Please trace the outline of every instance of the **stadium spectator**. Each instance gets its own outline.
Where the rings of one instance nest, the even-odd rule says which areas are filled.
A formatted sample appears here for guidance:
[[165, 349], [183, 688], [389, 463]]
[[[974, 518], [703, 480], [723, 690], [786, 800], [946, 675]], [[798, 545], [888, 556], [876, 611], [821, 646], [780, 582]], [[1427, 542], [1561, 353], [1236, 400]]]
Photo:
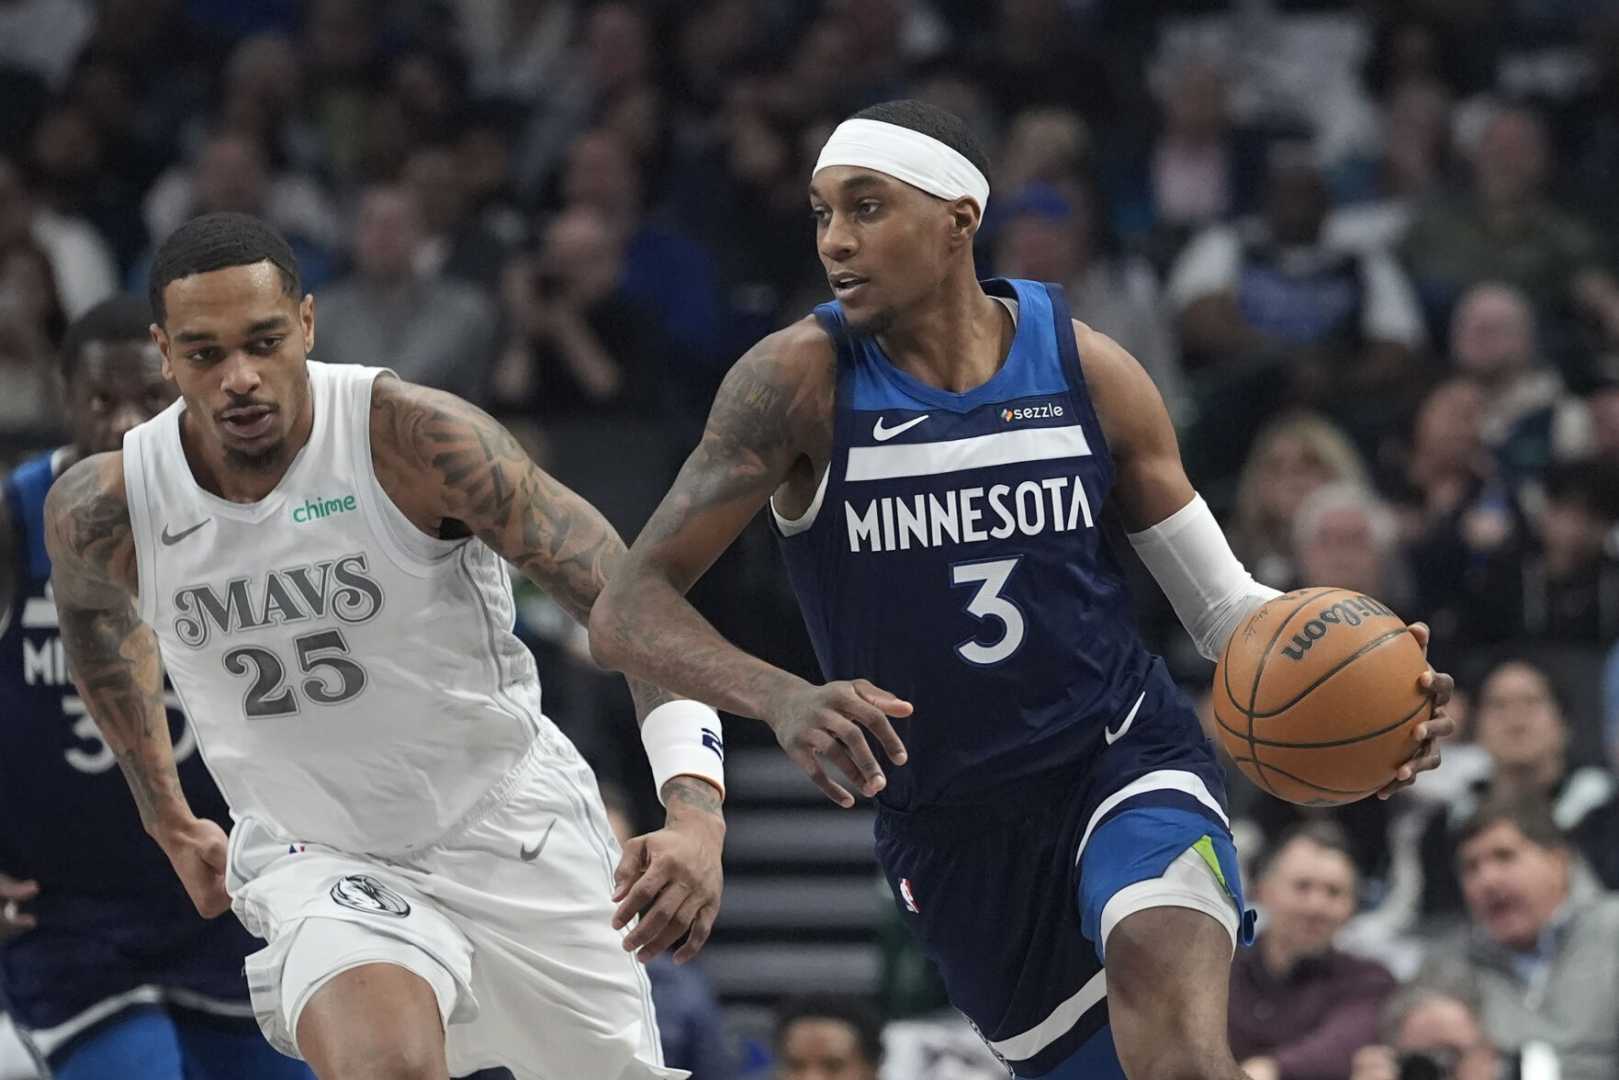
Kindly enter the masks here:
[[460, 166], [460, 154], [446, 144], [420, 146], [407, 158], [402, 175], [403, 183], [411, 189], [421, 210], [424, 235], [415, 257], [416, 270], [428, 279], [442, 278], [472, 284], [491, 296], [498, 290], [501, 273], [512, 246], [489, 223], [471, 213], [470, 194]]
[[58, 404], [51, 373], [51, 350], [47, 342], [23, 319], [0, 315], [0, 384], [5, 390], [0, 396], [0, 463], [20, 457], [19, 451], [54, 436], [60, 428]]
[[1569, 457], [1580, 434], [1581, 417], [1575, 401], [1567, 394], [1561, 374], [1541, 359], [1537, 344], [1534, 311], [1522, 290], [1495, 281], [1472, 286], [1459, 300], [1452, 320], [1450, 340], [1454, 371], [1473, 380], [1485, 393], [1479, 420], [1481, 437], [1496, 457], [1500, 471], [1511, 483], [1532, 478], [1556, 459]]
[[1078, 188], [1094, 150], [1090, 127], [1078, 113], [1070, 109], [1053, 106], [1040, 106], [1022, 110], [1012, 117], [1003, 140], [995, 175], [996, 183], [1009, 192], [1019, 192], [1034, 184], [1048, 184], [1066, 196], [1072, 196]]
[[29, 238], [0, 245], [0, 314], [19, 321], [48, 348], [54, 348], [61, 342], [67, 323], [54, 272], [46, 253]]
[[89, 223], [108, 243], [121, 267], [130, 264], [143, 250], [146, 237], [138, 212], [143, 184], [150, 182], [143, 163], [126, 155], [115, 157], [109, 142], [90, 109], [71, 98], [53, 105], [38, 119], [29, 142], [29, 168], [34, 178], [32, 189], [37, 200], [57, 214], [81, 219]]
[[1534, 110], [1518, 107], [1501, 109], [1486, 125], [1471, 153], [1472, 187], [1462, 198], [1435, 198], [1419, 213], [1400, 248], [1433, 324], [1439, 323], [1468, 286], [1485, 281], [1503, 281], [1518, 287], [1552, 324], [1553, 353], [1562, 359], [1569, 337], [1562, 325], [1582, 316], [1594, 321], [1610, 341], [1619, 340], [1619, 284], [1604, 266], [1598, 237], [1582, 219], [1550, 202], [1545, 189], [1554, 167], [1544, 125]]
[[174, 166], [155, 181], [144, 201], [145, 222], [153, 245], [132, 276], [135, 284], [143, 288], [155, 247], [186, 220], [204, 213], [234, 211], [262, 217], [286, 235], [299, 261], [301, 280], [312, 289], [330, 281], [335, 267], [331, 247], [339, 233], [336, 212], [323, 190], [305, 175], [273, 172], [264, 147], [251, 136], [225, 131], [206, 140], [191, 164]]
[[1379, 1007], [1395, 985], [1393, 977], [1380, 964], [1338, 952], [1332, 941], [1357, 909], [1357, 875], [1347, 835], [1330, 822], [1313, 820], [1284, 833], [1255, 872], [1255, 901], [1265, 918], [1254, 948], [1237, 951], [1232, 967], [1229, 1015], [1231, 1048], [1252, 1080], [1343, 1080], [1351, 1054], [1374, 1037]]
[[572, 0], [457, 0], [453, 5], [457, 16], [461, 42], [470, 64], [472, 89], [481, 96], [532, 101], [552, 86], [565, 64], [579, 6]]
[[1234, 550], [1257, 579], [1280, 588], [1298, 579], [1293, 530], [1299, 508], [1312, 493], [1330, 483], [1346, 483], [1363, 490], [1369, 487], [1367, 470], [1357, 450], [1339, 428], [1319, 415], [1299, 412], [1284, 415], [1268, 423], [1255, 437], [1237, 484], [1234, 516], [1229, 532]]
[[[1462, 909], [1463, 887], [1456, 873], [1456, 855], [1464, 830], [1480, 806], [1498, 798], [1533, 797], [1546, 801], [1556, 825], [1567, 833], [1577, 829], [1588, 814], [1612, 798], [1619, 788], [1612, 774], [1599, 766], [1571, 764], [1569, 725], [1555, 685], [1544, 671], [1525, 660], [1510, 660], [1495, 666], [1481, 684], [1471, 717], [1475, 739], [1488, 755], [1489, 770], [1446, 806], [1436, 808], [1420, 839], [1424, 877], [1422, 912], [1429, 917], [1444, 916]], [[1611, 857], [1598, 849], [1590, 852], [1594, 860], [1612, 862]]]
[[9, 245], [31, 239], [49, 259], [64, 312], [70, 320], [113, 292], [117, 286], [114, 260], [104, 240], [89, 223], [80, 218], [58, 214], [34, 198], [21, 171], [9, 158], [0, 155], [0, 244]]
[[231, 51], [225, 63], [223, 95], [212, 120], [221, 129], [242, 134], [265, 148], [273, 164], [303, 174], [318, 175], [330, 167], [318, 129], [303, 107], [306, 78], [303, 58], [296, 43], [283, 33], [265, 32], [242, 39]]
[[1565, 838], [1544, 803], [1522, 796], [1490, 801], [1477, 810], [1460, 832], [1458, 863], [1470, 924], [1433, 946], [1418, 981], [1458, 988], [1478, 1001], [1482, 1026], [1500, 1046], [1513, 1051], [1535, 1041], [1547, 1042], [1558, 1058], [1561, 1080], [1606, 1080], [1619, 1072], [1619, 968], [1611, 960], [1619, 949], [1619, 897], [1597, 891], [1580, 871]]
[[1405, 235], [1419, 207], [1443, 187], [1451, 170], [1449, 147], [1450, 96], [1443, 85], [1430, 79], [1411, 79], [1394, 89], [1382, 110], [1383, 142], [1376, 157], [1349, 160], [1332, 170], [1333, 188], [1342, 204], [1330, 215], [1325, 227], [1330, 244], [1359, 249], [1394, 250]]
[[403, 379], [448, 390], [474, 402], [485, 399], [488, 375], [497, 345], [497, 313], [493, 302], [477, 288], [462, 282], [428, 277], [417, 270], [416, 262], [424, 237], [421, 209], [412, 190], [402, 186], [369, 188], [361, 197], [355, 232], [354, 252], [355, 274], [319, 291], [319, 349], [333, 361], [392, 367]]
[[777, 1060], [775, 1080], [877, 1080], [883, 1057], [880, 1020], [867, 1004], [859, 999], [835, 996], [803, 997], [785, 1001], [777, 1008], [774, 1044]]
[[1487, 1036], [1474, 1007], [1460, 997], [1441, 990], [1418, 986], [1397, 991], [1386, 1003], [1380, 1023], [1381, 1041], [1359, 1048], [1351, 1061], [1350, 1080], [1398, 1080], [1410, 1076], [1444, 1077], [1450, 1080], [1500, 1080], [1502, 1058]]
[[1298, 562], [1298, 584], [1327, 585], [1355, 590], [1376, 597], [1398, 610], [1410, 610], [1410, 578], [1399, 543], [1398, 526], [1392, 511], [1382, 500], [1366, 489], [1340, 483], [1321, 487], [1302, 502], [1294, 520], [1293, 546]]
[[[737, 1071], [724, 1027], [723, 1015], [699, 963], [678, 966], [667, 951], [646, 965], [665, 1062], [669, 1067], [690, 1070], [692, 1076], [704, 1080], [732, 1080]], [[603, 804], [615, 838], [621, 849], [632, 838], [649, 830], [624, 791], [606, 782], [600, 785]]]
[[1322, 175], [1304, 146], [1289, 144], [1274, 150], [1267, 178], [1264, 215], [1236, 226], [1214, 226], [1197, 237], [1177, 261], [1169, 287], [1189, 365], [1210, 369], [1221, 379], [1235, 378], [1259, 368], [1265, 385], [1280, 381], [1285, 398], [1324, 405], [1342, 402], [1345, 391], [1380, 396], [1409, 390], [1420, 369], [1412, 362], [1425, 341], [1421, 320], [1410, 285], [1397, 265], [1383, 252], [1356, 252], [1330, 247], [1322, 232], [1331, 201]]

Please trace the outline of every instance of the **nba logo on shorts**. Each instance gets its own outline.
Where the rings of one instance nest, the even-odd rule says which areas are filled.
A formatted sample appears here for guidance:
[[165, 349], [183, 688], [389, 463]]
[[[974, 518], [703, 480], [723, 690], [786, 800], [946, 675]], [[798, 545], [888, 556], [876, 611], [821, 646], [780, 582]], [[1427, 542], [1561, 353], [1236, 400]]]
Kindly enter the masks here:
[[900, 891], [903, 902], [908, 911], [919, 914], [920, 910], [913, 895], [911, 884], [908, 878], [900, 878]]

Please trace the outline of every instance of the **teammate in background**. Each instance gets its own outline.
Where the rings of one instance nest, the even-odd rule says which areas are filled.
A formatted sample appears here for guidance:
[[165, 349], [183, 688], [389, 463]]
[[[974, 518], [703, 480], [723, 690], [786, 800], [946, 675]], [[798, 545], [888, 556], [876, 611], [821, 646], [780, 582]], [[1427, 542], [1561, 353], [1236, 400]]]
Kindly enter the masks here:
[[[0, 506], [0, 697], [6, 702], [0, 730], [0, 996], [58, 1080], [182, 1080], [308, 1077], [308, 1069], [278, 1054], [257, 1032], [242, 971], [243, 958], [261, 945], [233, 917], [208, 923], [199, 917], [160, 851], [140, 829], [117, 771], [114, 750], [100, 736], [70, 680], [51, 592], [43, 520], [47, 492], [56, 478], [81, 459], [118, 448], [126, 432], [166, 408], [176, 395], [161, 375], [161, 358], [149, 339], [149, 306], [131, 295], [100, 302], [68, 327], [61, 351], [61, 376], [72, 443], [27, 461], [5, 478]], [[172, 734], [179, 783], [200, 819], [227, 823], [226, 806], [194, 750], [194, 739], [178, 709], [170, 707], [165, 730]]]
[[[582, 620], [625, 548], [599, 513], [534, 466], [500, 425], [454, 396], [405, 383], [381, 369], [310, 362], [316, 313], [284, 238], [245, 214], [211, 214], [186, 223], [161, 246], [152, 271], [153, 336], [181, 399], [125, 437], [122, 450], [88, 457], [64, 473], [48, 495], [44, 517], [66, 658], [87, 706], [127, 778], [144, 822], [204, 916], [232, 908], [268, 945], [245, 961], [254, 1010], [266, 1037], [285, 1054], [304, 1057], [323, 1080], [437, 1078], [503, 1064], [524, 1080], [565, 1076], [623, 1080], [687, 1075], [663, 1066], [642, 962], [684, 939], [676, 958], [693, 956], [709, 935], [720, 892], [722, 740], [714, 711], [632, 681], [668, 824], [631, 842], [619, 865], [591, 771], [542, 711], [533, 658], [512, 633], [513, 604], [504, 556]], [[161, 702], [159, 651], [236, 823], [230, 836], [191, 806], [179, 783]], [[653, 902], [615, 909], [610, 896], [631, 886]]]
[[[771, 725], [785, 751], [840, 805], [854, 804], [829, 765], [878, 800], [877, 851], [897, 903], [940, 970], [952, 999], [1019, 1077], [1240, 1078], [1226, 1041], [1226, 993], [1233, 945], [1249, 936], [1218, 766], [1189, 703], [1135, 634], [1124, 576], [1102, 537], [1102, 514], [1115, 511], [1204, 656], [1216, 658], [1239, 620], [1276, 592], [1252, 581], [1187, 479], [1162, 399], [1137, 362], [1107, 337], [1070, 318], [1060, 288], [1024, 281], [976, 281], [971, 248], [990, 194], [984, 155], [958, 117], [915, 101], [873, 106], [838, 127], [823, 150], [809, 187], [821, 258], [836, 300], [754, 347], [733, 367], [715, 401], [704, 436], [593, 613], [592, 646], [599, 661]], [[730, 646], [682, 596], [767, 501], [827, 684], [814, 686]], [[1418, 732], [1422, 747], [1389, 788], [1438, 763], [1432, 740], [1449, 733], [1449, 676], [1423, 675], [1437, 712]]]

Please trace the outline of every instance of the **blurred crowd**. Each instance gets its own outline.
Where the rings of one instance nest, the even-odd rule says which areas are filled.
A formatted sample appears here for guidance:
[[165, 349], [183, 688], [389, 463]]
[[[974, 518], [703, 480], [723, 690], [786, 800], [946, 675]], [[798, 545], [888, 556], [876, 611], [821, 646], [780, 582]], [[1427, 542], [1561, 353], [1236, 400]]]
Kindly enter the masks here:
[[[1249, 568], [1266, 584], [1358, 587], [1432, 627], [1431, 661], [1458, 676], [1464, 733], [1438, 773], [1398, 799], [1306, 813], [1231, 782], [1239, 840], [1256, 876], [1263, 931], [1233, 972], [1232, 1033], [1255, 1078], [1487, 1077], [1509, 1059], [1527, 1076], [1553, 1059], [1566, 1080], [1619, 1075], [1619, 782], [1619, 200], [1619, 8], [1589, 0], [600, 0], [0, 0], [0, 460], [49, 444], [62, 432], [53, 360], [66, 321], [119, 287], [142, 291], [154, 247], [191, 215], [230, 209], [261, 215], [290, 237], [317, 303], [316, 359], [382, 365], [476, 401], [509, 424], [538, 458], [633, 537], [696, 438], [718, 379], [743, 348], [827, 298], [804, 192], [812, 157], [839, 118], [878, 99], [918, 96], [963, 115], [992, 154], [994, 195], [977, 247], [982, 274], [1064, 283], [1077, 315], [1124, 343], [1152, 374], [1176, 419], [1188, 468]], [[735, 641], [807, 673], [813, 664], [767, 534], [753, 529], [698, 590], [699, 603]], [[879, 1055], [858, 1002], [796, 1003], [775, 1040], [785, 1077], [874, 1076]], [[627, 701], [585, 662], [578, 633], [539, 596], [521, 606], [557, 718], [623, 715]], [[1141, 626], [1194, 694], [1210, 675], [1143, 574]], [[569, 728], [606, 778], [646, 790], [632, 731], [591, 721]], [[871, 1071], [792, 1065], [805, 1022]], [[915, 989], [876, 1003], [890, 1021], [939, 1003]], [[949, 1068], [973, 1076], [970, 1047]], [[1410, 1073], [1414, 1054], [1442, 1071]]]

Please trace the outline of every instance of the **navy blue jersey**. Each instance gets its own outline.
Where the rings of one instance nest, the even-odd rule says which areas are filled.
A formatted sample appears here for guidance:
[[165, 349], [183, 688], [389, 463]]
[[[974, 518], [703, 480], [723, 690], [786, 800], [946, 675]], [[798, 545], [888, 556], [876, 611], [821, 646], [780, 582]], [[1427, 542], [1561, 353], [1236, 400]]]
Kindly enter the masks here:
[[874, 338], [851, 334], [836, 301], [817, 307], [815, 315], [839, 348], [835, 438], [824, 491], [808, 527], [778, 522], [788, 570], [823, 672], [830, 679], [866, 678], [915, 704], [914, 717], [895, 724], [911, 755], [904, 767], [884, 766], [889, 780], [880, 802], [894, 810], [973, 801], [1031, 777], [1085, 763], [1102, 747], [1106, 728], [1123, 724], [1152, 681], [1169, 680], [1136, 635], [1125, 578], [1100, 529], [1100, 514], [1114, 479], [1113, 464], [1080, 368], [1070, 317], [1060, 288], [1035, 282], [998, 280], [984, 283], [989, 294], [1018, 301], [1017, 329], [1005, 364], [987, 383], [961, 395], [931, 387], [893, 366]]
[[[50, 566], [44, 540], [44, 501], [62, 459], [61, 452], [39, 456], [18, 467], [3, 483], [14, 532], [17, 586], [7, 621], [0, 623], [0, 853], [0, 872], [41, 883], [41, 896], [30, 906], [47, 925], [62, 905], [86, 898], [138, 897], [148, 915], [171, 909], [183, 915], [191, 905], [161, 849], [148, 837], [111, 748], [106, 745], [71, 682], [49, 587]], [[171, 696], [170, 717], [181, 781], [194, 811], [229, 828], [227, 808], [194, 750], [194, 743]]]

